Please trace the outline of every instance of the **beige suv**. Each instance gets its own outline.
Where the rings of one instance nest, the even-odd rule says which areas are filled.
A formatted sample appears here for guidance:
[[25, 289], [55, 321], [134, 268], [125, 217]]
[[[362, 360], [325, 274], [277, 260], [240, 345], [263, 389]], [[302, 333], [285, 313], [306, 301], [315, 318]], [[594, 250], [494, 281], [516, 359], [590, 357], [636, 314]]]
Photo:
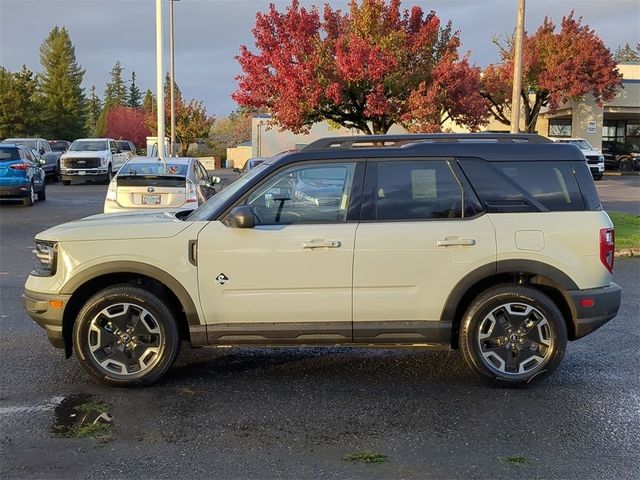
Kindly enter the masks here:
[[556, 144], [536, 135], [469, 134], [329, 138], [315, 142], [297, 152], [284, 154], [264, 162], [191, 213], [157, 213], [90, 217], [46, 230], [36, 237], [35, 269], [27, 280], [23, 303], [33, 319], [45, 328], [51, 342], [69, 355], [74, 351], [89, 374], [110, 385], [147, 385], [159, 379], [174, 363], [182, 339], [194, 346], [381, 346], [460, 348], [470, 367], [483, 377], [505, 385], [525, 384], [548, 375], [561, 362], [567, 343], [593, 331], [618, 314], [621, 288], [612, 282], [614, 234], [611, 221], [601, 207], [585, 157], [575, 145]]

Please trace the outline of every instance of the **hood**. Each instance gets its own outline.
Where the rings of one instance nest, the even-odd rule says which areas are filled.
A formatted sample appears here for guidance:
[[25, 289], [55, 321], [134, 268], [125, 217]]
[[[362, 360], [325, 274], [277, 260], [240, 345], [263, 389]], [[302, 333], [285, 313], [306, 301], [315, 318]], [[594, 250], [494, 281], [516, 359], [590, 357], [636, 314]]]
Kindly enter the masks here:
[[110, 152], [109, 150], [103, 150], [101, 151], [68, 151], [63, 153], [61, 157], [68, 158], [77, 158], [98, 157], [103, 157], [107, 156]]
[[600, 156], [603, 154], [599, 151], [594, 149], [583, 149], [581, 148], [582, 153], [586, 156]]
[[55, 226], [40, 233], [35, 237], [39, 240], [44, 240], [56, 242], [73, 241], [81, 241], [135, 239], [168, 238], [176, 235], [188, 228], [191, 223], [177, 219], [173, 213], [165, 212], [136, 212], [132, 213], [100, 214]]

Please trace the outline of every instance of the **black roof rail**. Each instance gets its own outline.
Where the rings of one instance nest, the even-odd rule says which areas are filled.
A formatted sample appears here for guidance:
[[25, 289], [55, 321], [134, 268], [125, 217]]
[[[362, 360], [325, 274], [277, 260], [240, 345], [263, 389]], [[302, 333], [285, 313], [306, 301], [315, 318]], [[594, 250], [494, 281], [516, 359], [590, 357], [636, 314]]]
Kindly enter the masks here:
[[313, 151], [333, 149], [372, 148], [389, 147], [400, 147], [408, 144], [428, 142], [437, 143], [534, 143], [553, 143], [553, 141], [540, 135], [534, 134], [484, 133], [465, 133], [461, 134], [440, 133], [436, 134], [411, 134], [389, 135], [374, 135], [331, 137], [315, 140], [301, 149], [303, 151]]

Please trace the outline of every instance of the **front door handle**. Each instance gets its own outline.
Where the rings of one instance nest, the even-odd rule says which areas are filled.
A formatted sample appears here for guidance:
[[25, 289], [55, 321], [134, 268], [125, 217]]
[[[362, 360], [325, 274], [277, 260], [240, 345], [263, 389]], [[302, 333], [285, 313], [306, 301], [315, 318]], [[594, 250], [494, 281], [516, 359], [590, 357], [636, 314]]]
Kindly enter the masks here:
[[302, 248], [305, 249], [328, 248], [341, 248], [341, 242], [336, 240], [315, 239], [308, 241], [302, 243]]
[[475, 239], [463, 239], [456, 237], [448, 237], [444, 239], [436, 241], [436, 247], [460, 246], [473, 246], [477, 243]]

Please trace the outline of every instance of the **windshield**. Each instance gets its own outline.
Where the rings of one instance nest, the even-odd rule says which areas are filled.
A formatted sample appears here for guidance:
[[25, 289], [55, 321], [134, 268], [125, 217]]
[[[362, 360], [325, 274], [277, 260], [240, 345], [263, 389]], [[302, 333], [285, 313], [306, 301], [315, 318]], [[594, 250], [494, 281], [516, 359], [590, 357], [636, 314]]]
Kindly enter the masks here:
[[168, 163], [166, 167], [160, 162], [156, 163], [128, 163], [123, 166], [117, 176], [155, 176], [159, 175], [164, 176], [179, 176], [186, 177], [188, 170], [188, 165], [184, 164], [176, 164]]
[[267, 166], [267, 165], [263, 163], [255, 168], [250, 170], [247, 174], [240, 177], [234, 182], [212, 197], [186, 218], [186, 220], [193, 221], [204, 221], [209, 220], [214, 210], [231, 198], [254, 178], [260, 174]]
[[591, 144], [587, 141], [583, 139], [577, 139], [575, 140], [560, 140], [560, 143], [570, 143], [574, 144], [583, 150], [593, 150], [593, 148]]
[[98, 151], [109, 150], [108, 146], [108, 142], [103, 140], [84, 140], [80, 141], [74, 141], [68, 151]]
[[36, 141], [34, 140], [20, 139], [7, 139], [2, 142], [6, 143], [25, 146], [31, 149], [36, 149]]

